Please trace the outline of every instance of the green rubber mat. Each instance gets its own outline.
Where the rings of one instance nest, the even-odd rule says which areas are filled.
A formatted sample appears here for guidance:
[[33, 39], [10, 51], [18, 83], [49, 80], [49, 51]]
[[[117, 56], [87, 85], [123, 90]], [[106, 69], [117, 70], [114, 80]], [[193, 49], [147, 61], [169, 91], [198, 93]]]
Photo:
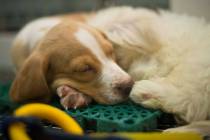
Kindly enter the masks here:
[[157, 128], [157, 119], [159, 115], [160, 117], [160, 111], [150, 110], [142, 107], [133, 103], [129, 102], [127, 103], [122, 104], [107, 106], [109, 105], [91, 105], [86, 108], [79, 109], [66, 111], [69, 114], [74, 117], [85, 130], [92, 130], [98, 132], [107, 132], [126, 131], [133, 131], [131, 132], [140, 131], [151, 131]]
[[[160, 111], [147, 109], [141, 106], [135, 104], [129, 101], [129, 102], [116, 105], [101, 105], [97, 104], [93, 105], [89, 105], [88, 107], [77, 109], [66, 110], [67, 113], [76, 119], [78, 123], [82, 126], [83, 129], [87, 131], [102, 132], [106, 132], [129, 131], [133, 131], [131, 132], [140, 131], [151, 131], [156, 129], [157, 127], [157, 120], [160, 115]], [[6, 111], [11, 111], [20, 105], [12, 103], [9, 99], [8, 93], [10, 85], [11, 84], [3, 84], [5, 85], [0, 85], [0, 113], [4, 115]], [[51, 105], [61, 108], [61, 107], [58, 100], [54, 100]]]

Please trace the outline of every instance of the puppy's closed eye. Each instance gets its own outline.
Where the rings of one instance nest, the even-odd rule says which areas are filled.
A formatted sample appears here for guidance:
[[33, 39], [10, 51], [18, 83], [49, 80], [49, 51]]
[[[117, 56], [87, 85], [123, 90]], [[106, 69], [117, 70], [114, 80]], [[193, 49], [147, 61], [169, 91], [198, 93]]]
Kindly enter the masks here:
[[88, 64], [85, 64], [75, 69], [74, 72], [84, 73], [91, 72], [95, 72], [95, 69], [93, 68], [94, 67]]
[[97, 77], [96, 75], [98, 74], [97, 69], [96, 71], [96, 67], [94, 67], [94, 65], [87, 64], [81, 63], [80, 64], [74, 65], [73, 69], [72, 78], [73, 76], [76, 80], [87, 82], [85, 81], [90, 81]]

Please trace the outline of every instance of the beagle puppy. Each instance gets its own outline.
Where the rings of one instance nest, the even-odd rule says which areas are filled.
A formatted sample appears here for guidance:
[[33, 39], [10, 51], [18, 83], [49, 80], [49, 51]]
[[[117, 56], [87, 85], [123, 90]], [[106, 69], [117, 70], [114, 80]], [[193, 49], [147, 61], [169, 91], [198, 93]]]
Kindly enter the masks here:
[[11, 99], [16, 102], [33, 101], [49, 101], [53, 94], [56, 93], [61, 99], [61, 104], [66, 108], [75, 108], [87, 105], [93, 99], [100, 103], [107, 104], [113, 104], [126, 100], [131, 90], [133, 83], [133, 81], [129, 75], [121, 68], [116, 64], [112, 45], [98, 30], [83, 23], [84, 17], [80, 15], [80, 18], [74, 15], [72, 16], [42, 18], [30, 23], [23, 28], [17, 36], [14, 42], [14, 45], [11, 51], [13, 60], [17, 70], [17, 75], [13, 83], [10, 91]]
[[[203, 20], [198, 18], [180, 15], [165, 11], [161, 11], [155, 12], [151, 10], [141, 8], [123, 7], [115, 7], [102, 10], [95, 13], [91, 13], [79, 14], [80, 17], [72, 15], [63, 17], [61, 16], [42, 18], [32, 22], [25, 26], [17, 36], [12, 51], [13, 59], [17, 69], [17, 76], [12, 86], [10, 94], [14, 101], [23, 101], [37, 99], [48, 100], [53, 93], [60, 95], [62, 105], [67, 108], [81, 106], [88, 103], [93, 99], [100, 103], [111, 104], [120, 102], [127, 98], [130, 91], [130, 98], [135, 102], [149, 108], [160, 109], [169, 113], [173, 113], [176, 117], [178, 122], [191, 123], [210, 119], [210, 43], [209, 39], [210, 35], [210, 25]], [[190, 125], [199, 129], [202, 125]], [[209, 130], [210, 122], [204, 122], [209, 125], [205, 131]], [[133, 84], [132, 79], [136, 82], [131, 90]]]

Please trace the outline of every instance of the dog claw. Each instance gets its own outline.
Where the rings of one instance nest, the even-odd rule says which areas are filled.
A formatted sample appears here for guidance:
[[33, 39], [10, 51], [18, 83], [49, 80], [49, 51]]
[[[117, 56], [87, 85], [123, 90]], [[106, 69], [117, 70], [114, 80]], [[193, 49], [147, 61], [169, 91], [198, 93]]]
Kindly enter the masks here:
[[65, 110], [68, 110], [68, 107], [66, 106], [64, 106]]
[[80, 107], [87, 106], [92, 100], [89, 96], [85, 95], [74, 89], [72, 89], [72, 88], [65, 85], [58, 87], [57, 90], [57, 94], [60, 98], [60, 102], [62, 106], [63, 106], [65, 110], [68, 110], [69, 108], [76, 109]]

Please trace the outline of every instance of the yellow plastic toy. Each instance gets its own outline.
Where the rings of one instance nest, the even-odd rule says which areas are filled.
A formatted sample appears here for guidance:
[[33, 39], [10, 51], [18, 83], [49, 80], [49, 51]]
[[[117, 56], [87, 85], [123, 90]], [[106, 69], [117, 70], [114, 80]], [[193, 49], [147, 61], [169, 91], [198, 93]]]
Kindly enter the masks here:
[[[83, 135], [83, 131], [76, 121], [64, 112], [54, 107], [44, 104], [36, 103], [34, 104], [29, 104], [21, 107], [14, 112], [14, 115], [20, 117], [32, 116], [47, 120], [58, 125], [59, 126], [66, 132], [72, 134]], [[138, 139], [145, 140], [195, 140], [202, 140], [202, 138], [200, 135], [192, 133], [116, 133], [111, 135], [119, 136], [127, 138], [131, 140], [140, 140]], [[25, 132], [25, 128], [24, 124], [20, 123], [15, 123], [11, 125], [9, 129], [9, 133], [11, 140], [31, 140], [27, 134]], [[107, 136], [110, 134], [104, 133], [94, 133], [96, 134], [92, 134], [89, 136], [96, 137]]]
[[[78, 134], [80, 135], [83, 134], [83, 130], [82, 129], [78, 124], [79, 123], [75, 122], [73, 118], [72, 118], [64, 112], [54, 107], [44, 104], [34, 103], [36, 104], [29, 104], [21, 107], [14, 112], [14, 116], [22, 117], [25, 116], [30, 116], [37, 117], [43, 119], [45, 119], [55, 124], [56, 124], [62, 128], [63, 128], [63, 130], [69, 133]], [[11, 125], [9, 133], [10, 133], [11, 139], [12, 140], [30, 140], [30, 139], [25, 132], [24, 125], [21, 123], [15, 123]]]

